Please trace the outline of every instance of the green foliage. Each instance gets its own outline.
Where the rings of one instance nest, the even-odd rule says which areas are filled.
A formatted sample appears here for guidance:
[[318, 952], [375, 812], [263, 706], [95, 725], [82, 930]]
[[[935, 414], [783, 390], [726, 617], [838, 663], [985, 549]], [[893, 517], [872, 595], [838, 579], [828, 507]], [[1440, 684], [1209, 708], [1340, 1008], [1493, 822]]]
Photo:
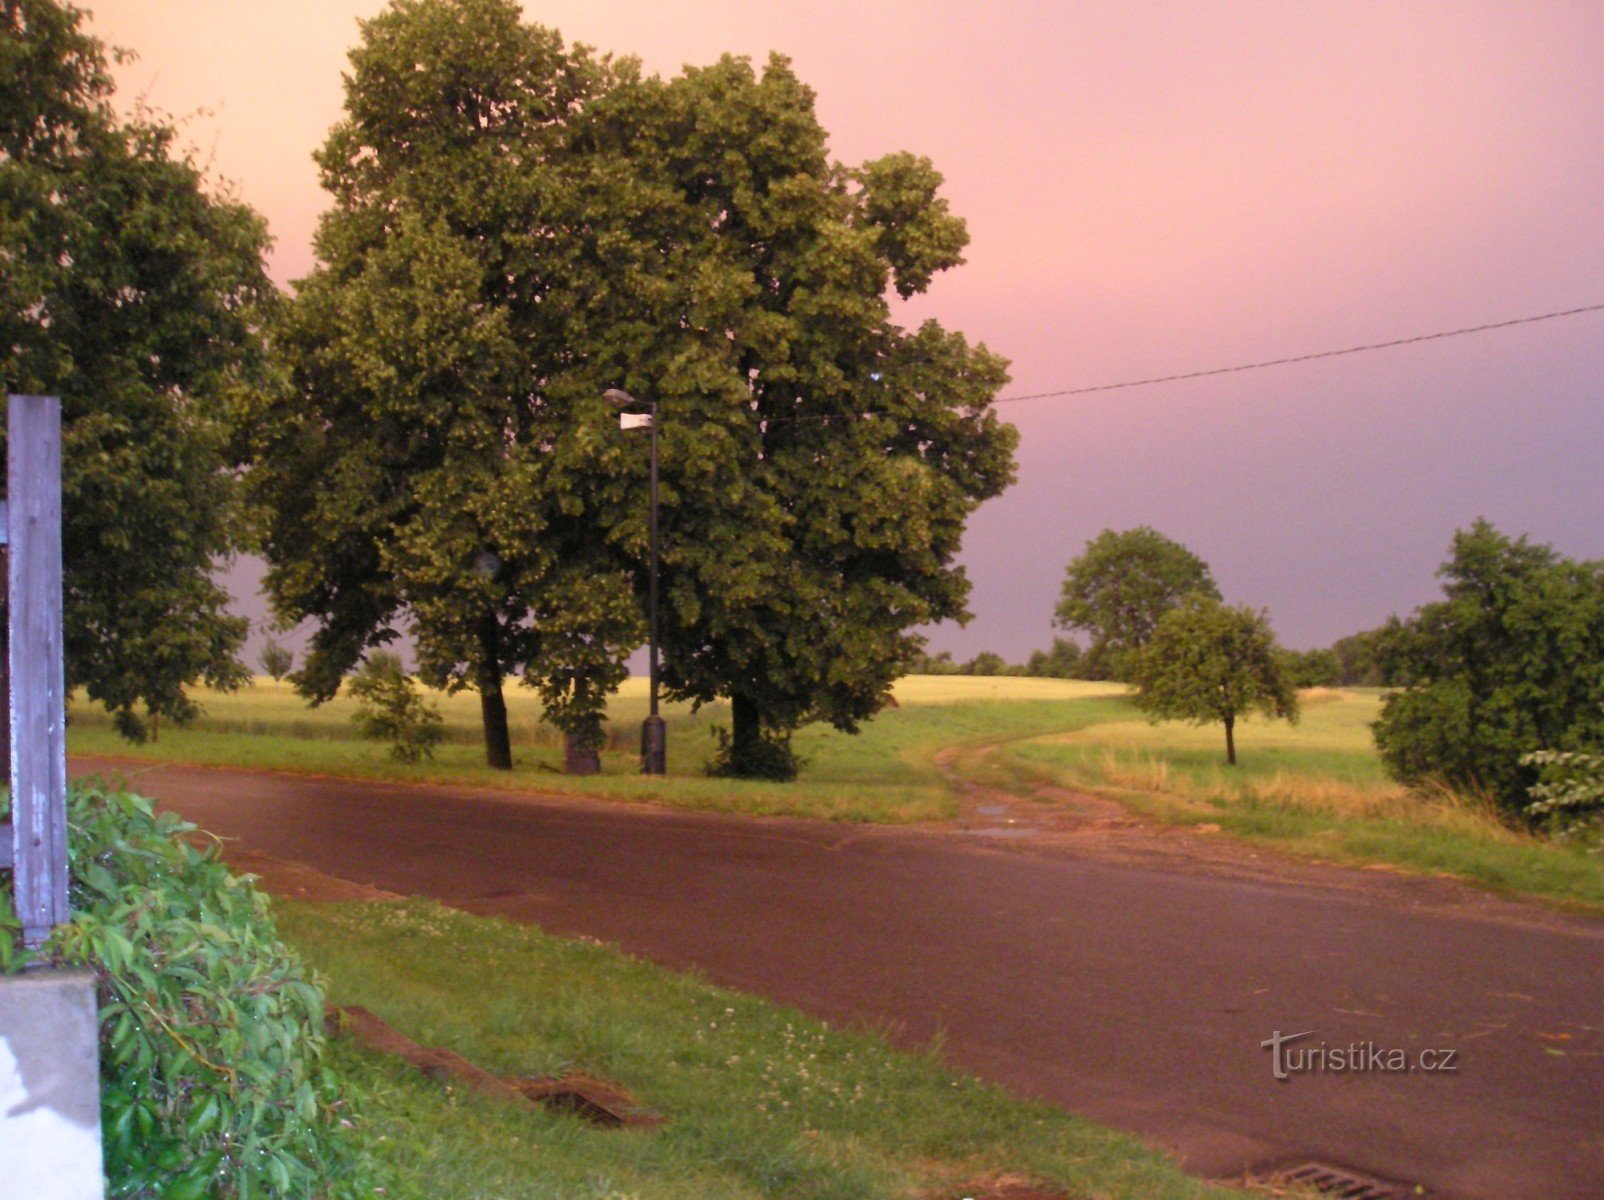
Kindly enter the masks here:
[[1072, 641], [1055, 637], [1051, 651], [1035, 651], [1026, 664], [1012, 664], [995, 652], [981, 651], [965, 663], [955, 663], [950, 652], [944, 651], [932, 656], [921, 651], [910, 658], [907, 673], [911, 675], [957, 675], [987, 677], [1022, 676], [1041, 678], [1080, 678], [1081, 648]]
[[991, 651], [981, 651], [963, 669], [961, 673], [977, 676], [998, 676], [1010, 673], [1010, 666], [1001, 655]]
[[1337, 640], [1330, 649], [1338, 664], [1338, 685], [1346, 687], [1356, 686], [1369, 687], [1387, 686], [1391, 681], [1384, 674], [1381, 661], [1381, 648], [1386, 635], [1385, 628], [1357, 633]]
[[1070, 679], [1085, 678], [1085, 652], [1077, 642], [1056, 636], [1049, 651], [1034, 651], [1026, 663], [1026, 674], [1035, 677]]
[[1095, 679], [1130, 679], [1135, 655], [1153, 635], [1162, 617], [1194, 593], [1218, 601], [1221, 596], [1207, 565], [1184, 546], [1145, 526], [1119, 532], [1107, 529], [1088, 542], [1084, 552], [1068, 564], [1054, 623], [1063, 628], [1084, 631], [1092, 638], [1082, 669], [1084, 677]]
[[1194, 594], [1160, 618], [1145, 646], [1133, 659], [1134, 702], [1153, 720], [1176, 719], [1202, 724], [1221, 722], [1225, 727], [1228, 764], [1236, 764], [1234, 731], [1237, 718], [1253, 712], [1297, 722], [1298, 698], [1265, 614], [1245, 607], [1226, 606], [1202, 594]]
[[706, 776], [717, 778], [737, 778], [778, 782], [789, 782], [797, 778], [806, 761], [793, 750], [790, 731], [761, 729], [757, 737], [738, 744], [724, 727], [714, 726], [711, 731], [718, 748], [704, 768]]
[[213, 580], [213, 567], [232, 542], [236, 485], [228, 466], [229, 397], [265, 374], [253, 321], [273, 293], [262, 264], [268, 236], [261, 218], [234, 199], [208, 194], [199, 168], [174, 148], [174, 130], [147, 114], [125, 123], [112, 111], [105, 48], [81, 29], [82, 11], [45, 0], [0, 0], [0, 353], [0, 371], [6, 392], [60, 395], [62, 401], [66, 668], [68, 681], [114, 712], [126, 737], [144, 737], [143, 712], [181, 724], [196, 713], [183, 688], [200, 678], [217, 687], [236, 686], [249, 674], [237, 660], [247, 622], [228, 614], [228, 594]]
[[1604, 851], [1604, 787], [1604, 755], [1561, 751], [1537, 751], [1522, 757], [1521, 766], [1539, 768], [1541, 778], [1529, 790], [1530, 800], [1525, 813], [1554, 829], [1563, 837], [1584, 838], [1597, 842], [1599, 851]]
[[[321, 993], [314, 979], [278, 939], [265, 899], [247, 881], [229, 875], [212, 848], [193, 845], [194, 827], [167, 813], [157, 815], [148, 799], [78, 783], [69, 790], [72, 922], [57, 930], [43, 952], [59, 960], [93, 966], [100, 1000], [102, 1126], [110, 1197], [147, 1199], [371, 1196], [375, 1181], [360, 1149], [352, 1102], [326, 1060]], [[0, 934], [7, 944], [14, 929], [9, 878], [0, 892]]]
[[1393, 776], [1407, 783], [1439, 778], [1456, 787], [1488, 790], [1507, 816], [1524, 818], [1539, 768], [1525, 757], [1535, 751], [1598, 752], [1604, 738], [1604, 564], [1573, 562], [1544, 546], [1504, 536], [1484, 520], [1454, 536], [1450, 560], [1440, 569], [1446, 599], [1421, 607], [1407, 622], [1391, 621], [1380, 642], [1381, 667], [1403, 686], [1387, 700], [1374, 732], [1379, 750]]
[[1339, 684], [1342, 674], [1342, 664], [1335, 652], [1328, 649], [1316, 649], [1307, 651], [1283, 650], [1286, 672], [1296, 688], [1334, 687]]
[[265, 672], [275, 681], [282, 680], [293, 669], [294, 660], [292, 652], [273, 639], [268, 639], [264, 645], [259, 658], [260, 664]]
[[433, 756], [433, 748], [444, 736], [443, 716], [419, 692], [396, 655], [380, 651], [369, 655], [361, 668], [350, 680], [348, 688], [359, 707], [352, 719], [364, 737], [392, 742], [391, 755], [397, 761], [411, 764]]
[[953, 675], [960, 673], [960, 667], [954, 660], [950, 651], [942, 651], [932, 656], [921, 649], [913, 654], [909, 660], [907, 674], [912, 675]]

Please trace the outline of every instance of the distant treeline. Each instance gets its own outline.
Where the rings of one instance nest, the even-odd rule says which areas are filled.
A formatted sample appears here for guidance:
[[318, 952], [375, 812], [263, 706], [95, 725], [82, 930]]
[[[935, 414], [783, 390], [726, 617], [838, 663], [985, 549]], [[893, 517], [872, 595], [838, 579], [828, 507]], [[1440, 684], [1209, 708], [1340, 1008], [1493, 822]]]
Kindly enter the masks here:
[[[995, 652], [983, 651], [966, 661], [956, 661], [950, 652], [916, 655], [910, 667], [909, 674], [1031, 677], [1099, 680], [1113, 678], [1076, 640], [1055, 636], [1050, 649], [1034, 651], [1024, 663], [1011, 663]], [[1327, 686], [1383, 687], [1397, 684], [1383, 671], [1379, 649], [1388, 630], [1383, 628], [1356, 633], [1338, 640], [1331, 647], [1304, 651], [1281, 650], [1292, 681], [1300, 688]]]

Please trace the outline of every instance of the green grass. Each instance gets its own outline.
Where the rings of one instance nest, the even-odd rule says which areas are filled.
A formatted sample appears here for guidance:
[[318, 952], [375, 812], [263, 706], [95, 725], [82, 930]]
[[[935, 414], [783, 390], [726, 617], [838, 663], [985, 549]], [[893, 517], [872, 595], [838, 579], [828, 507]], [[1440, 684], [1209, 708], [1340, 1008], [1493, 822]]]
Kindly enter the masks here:
[[1369, 732], [1381, 706], [1375, 692], [1317, 690], [1303, 695], [1303, 717], [1296, 727], [1283, 722], [1247, 721], [1237, 729], [1238, 766], [1226, 766], [1222, 727], [1146, 723], [1127, 708], [1125, 716], [1080, 730], [1012, 743], [998, 757], [992, 769], [1018, 786], [1034, 780], [1085, 788], [1116, 797], [1144, 815], [1173, 824], [1214, 824], [1235, 835], [1305, 857], [1363, 864], [1387, 864], [1417, 871], [1452, 874], [1498, 890], [1590, 905], [1604, 904], [1604, 860], [1582, 848], [1557, 844], [1506, 827], [1486, 800], [1441, 789], [1410, 790], [1387, 779]]
[[1238, 765], [1226, 766], [1223, 727], [1216, 724], [1197, 726], [1175, 722], [1152, 725], [1126, 704], [1120, 717], [1098, 725], [1094, 734], [1071, 732], [1064, 737], [1043, 738], [1020, 750], [1025, 759], [1075, 767], [1119, 781], [1147, 765], [1159, 763], [1191, 787], [1215, 791], [1274, 786], [1292, 778], [1353, 786], [1361, 790], [1400, 790], [1387, 779], [1369, 731], [1381, 708], [1376, 694], [1318, 689], [1301, 694], [1301, 717], [1297, 724], [1246, 717], [1236, 730]]
[[522, 688], [507, 692], [516, 767], [510, 774], [484, 767], [476, 695], [430, 695], [444, 713], [447, 739], [431, 761], [411, 766], [392, 761], [385, 745], [358, 739], [350, 721], [356, 706], [344, 697], [310, 710], [287, 685], [263, 679], [233, 695], [196, 690], [204, 715], [187, 729], [163, 727], [157, 741], [135, 746], [118, 736], [103, 713], [80, 698], [71, 708], [70, 752], [356, 777], [538, 789], [720, 811], [880, 822], [936, 821], [953, 815], [956, 803], [933, 757], [942, 747], [1067, 730], [1111, 715], [1108, 686], [1055, 680], [938, 677], [906, 679], [896, 686], [899, 708], [885, 710], [851, 737], [818, 723], [798, 730], [794, 745], [807, 762], [800, 780], [788, 785], [706, 778], [701, 770], [714, 747], [710, 727], [729, 723], [728, 706], [719, 702], [692, 714], [686, 706], [668, 705], [669, 775], [646, 778], [638, 773], [638, 728], [646, 712], [644, 680], [628, 680], [609, 710], [609, 745], [603, 754], [603, 775], [588, 778], [560, 775], [560, 738], [540, 721], [539, 699]]
[[986, 1179], [1019, 1174], [1075, 1197], [1187, 1200], [1232, 1195], [1181, 1174], [1168, 1160], [1131, 1139], [1044, 1105], [1023, 1102], [945, 1067], [936, 1052], [899, 1052], [878, 1035], [835, 1030], [791, 1010], [713, 987], [693, 975], [673, 973], [596, 943], [551, 938], [533, 927], [466, 915], [423, 900], [398, 904], [276, 905], [281, 931], [327, 978], [331, 1000], [365, 1006], [420, 1043], [447, 1046], [503, 1077], [585, 1071], [625, 1087], [668, 1123], [652, 1132], [596, 1130], [571, 1117], [526, 1110], [446, 1087], [378, 1054], [345, 1046], [338, 1051], [343, 1066], [374, 1094], [365, 1108], [407, 1193], [434, 1198], [546, 1197], [846, 1200], [958, 1197]]

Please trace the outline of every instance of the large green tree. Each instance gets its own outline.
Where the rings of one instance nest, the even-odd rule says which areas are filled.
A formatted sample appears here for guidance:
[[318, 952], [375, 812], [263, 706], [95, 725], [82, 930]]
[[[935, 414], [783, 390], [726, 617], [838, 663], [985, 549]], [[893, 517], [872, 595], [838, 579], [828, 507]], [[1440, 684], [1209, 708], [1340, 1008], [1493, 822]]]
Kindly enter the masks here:
[[1058, 626], [1087, 633], [1091, 640], [1082, 670], [1086, 678], [1127, 678], [1132, 667], [1132, 655], [1146, 644], [1164, 615], [1194, 593], [1219, 601], [1220, 594], [1207, 564], [1186, 547], [1145, 526], [1122, 531], [1105, 530], [1087, 543], [1084, 552], [1068, 564], [1054, 621]]
[[231, 545], [236, 492], [228, 464], [228, 397], [263, 374], [254, 321], [273, 293], [262, 264], [267, 238], [262, 220], [242, 204], [209, 191], [198, 168], [175, 148], [173, 129], [149, 117], [121, 120], [110, 106], [112, 87], [103, 46], [83, 30], [81, 11], [45, 0], [0, 0], [0, 368], [6, 392], [59, 394], [63, 412], [64, 597], [67, 680], [113, 711], [125, 735], [143, 736], [145, 713], [182, 722], [196, 711], [182, 688], [200, 678], [220, 688], [238, 684], [248, 672], [237, 660], [247, 625], [227, 612], [228, 596], [211, 574]]
[[997, 420], [990, 403], [1007, 378], [1002, 360], [931, 321], [910, 332], [892, 321], [886, 293], [914, 296], [940, 271], [957, 264], [968, 234], [937, 193], [941, 178], [926, 159], [896, 153], [852, 169], [830, 160], [811, 92], [778, 55], [759, 72], [737, 57], [667, 80], [634, 81], [598, 105], [597, 143], [634, 159], [656, 203], [669, 245], [691, 247], [696, 273], [676, 283], [677, 311], [624, 366], [626, 387], [661, 401], [664, 468], [665, 682], [671, 694], [697, 703], [728, 696], [732, 706], [731, 767], [774, 760], [764, 743], [784, 743], [798, 721], [818, 717], [848, 731], [873, 713], [919, 647], [917, 625], [966, 617], [967, 580], [953, 563], [968, 513], [1012, 481], [1015, 431]]
[[609, 385], [659, 406], [662, 473], [664, 682], [672, 696], [733, 700], [735, 760], [813, 714], [847, 728], [871, 713], [916, 646], [913, 625], [962, 615], [966, 583], [952, 563], [967, 512], [1010, 480], [1013, 434], [988, 409], [1005, 376], [1001, 361], [931, 323], [910, 334], [889, 321], [888, 288], [910, 296], [957, 258], [964, 230], [934, 193], [940, 179], [924, 160], [899, 154], [851, 171], [829, 161], [810, 93], [778, 58], [760, 76], [738, 58], [666, 82], [570, 48], [503, 0], [405, 0], [366, 25], [348, 83], [347, 114], [320, 156], [335, 205], [318, 234], [319, 269], [302, 284], [279, 337], [293, 370], [292, 386], [261, 412], [256, 491], [269, 513], [269, 584], [283, 616], [319, 625], [300, 683], [315, 699], [330, 695], [354, 661], [410, 623], [426, 679], [480, 689], [492, 763], [507, 764], [502, 678], [522, 672], [561, 720], [583, 729], [622, 672], [622, 653], [641, 639], [647, 539], [646, 447], [620, 431], [599, 397]]
[[1599, 752], [1604, 746], [1604, 563], [1571, 561], [1547, 546], [1508, 537], [1483, 520], [1454, 536], [1449, 559], [1440, 570], [1445, 599], [1419, 608], [1407, 621], [1392, 620], [1378, 638], [1381, 668], [1402, 687], [1387, 697], [1374, 733], [1388, 770], [1404, 782], [1437, 777], [1457, 786], [1486, 788], [1508, 814], [1521, 813], [1539, 776], [1538, 766], [1520, 763], [1523, 755], [1539, 751]]
[[1296, 691], [1265, 614], [1245, 607], [1226, 606], [1204, 594], [1195, 593], [1160, 618], [1143, 648], [1133, 656], [1131, 677], [1136, 689], [1135, 703], [1152, 718], [1223, 724], [1229, 765], [1236, 764], [1235, 729], [1238, 718], [1255, 712], [1295, 722], [1299, 714]]
[[622, 655], [641, 637], [631, 564], [604, 535], [620, 507], [628, 447], [610, 427], [600, 394], [611, 373], [592, 368], [597, 335], [630, 292], [634, 240], [628, 228], [628, 163], [575, 153], [583, 107], [613, 81], [609, 68], [547, 30], [524, 24], [516, 5], [502, 0], [403, 0], [364, 25], [346, 86], [346, 113], [317, 157], [334, 202], [317, 233], [318, 267], [298, 288], [274, 334], [290, 376], [255, 412], [251, 490], [263, 514], [268, 589], [282, 618], [317, 625], [296, 683], [314, 702], [328, 699], [363, 655], [411, 629], [426, 682], [479, 691], [489, 765], [512, 766], [503, 682], [520, 673], [540, 685], [557, 723], [594, 741], [604, 694], [623, 677]]

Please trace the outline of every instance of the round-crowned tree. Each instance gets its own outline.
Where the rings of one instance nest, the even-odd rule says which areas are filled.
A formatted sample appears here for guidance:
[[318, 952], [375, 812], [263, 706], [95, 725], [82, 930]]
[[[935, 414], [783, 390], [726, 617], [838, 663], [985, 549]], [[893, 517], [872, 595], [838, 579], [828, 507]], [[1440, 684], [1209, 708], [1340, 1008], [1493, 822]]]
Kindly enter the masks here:
[[1200, 725], [1218, 723], [1224, 726], [1228, 764], [1236, 765], [1235, 728], [1239, 717], [1256, 712], [1296, 723], [1299, 714], [1297, 694], [1264, 612], [1226, 605], [1203, 595], [1194, 595], [1161, 617], [1144, 647], [1133, 656], [1131, 678], [1136, 689], [1135, 703], [1154, 720], [1186, 720]]
[[1217, 601], [1221, 597], [1207, 564], [1184, 546], [1145, 526], [1123, 531], [1105, 530], [1088, 542], [1084, 552], [1068, 564], [1054, 623], [1090, 635], [1090, 646], [1080, 667], [1086, 678], [1129, 678], [1134, 655], [1149, 641], [1162, 617], [1190, 595], [1198, 594]]

